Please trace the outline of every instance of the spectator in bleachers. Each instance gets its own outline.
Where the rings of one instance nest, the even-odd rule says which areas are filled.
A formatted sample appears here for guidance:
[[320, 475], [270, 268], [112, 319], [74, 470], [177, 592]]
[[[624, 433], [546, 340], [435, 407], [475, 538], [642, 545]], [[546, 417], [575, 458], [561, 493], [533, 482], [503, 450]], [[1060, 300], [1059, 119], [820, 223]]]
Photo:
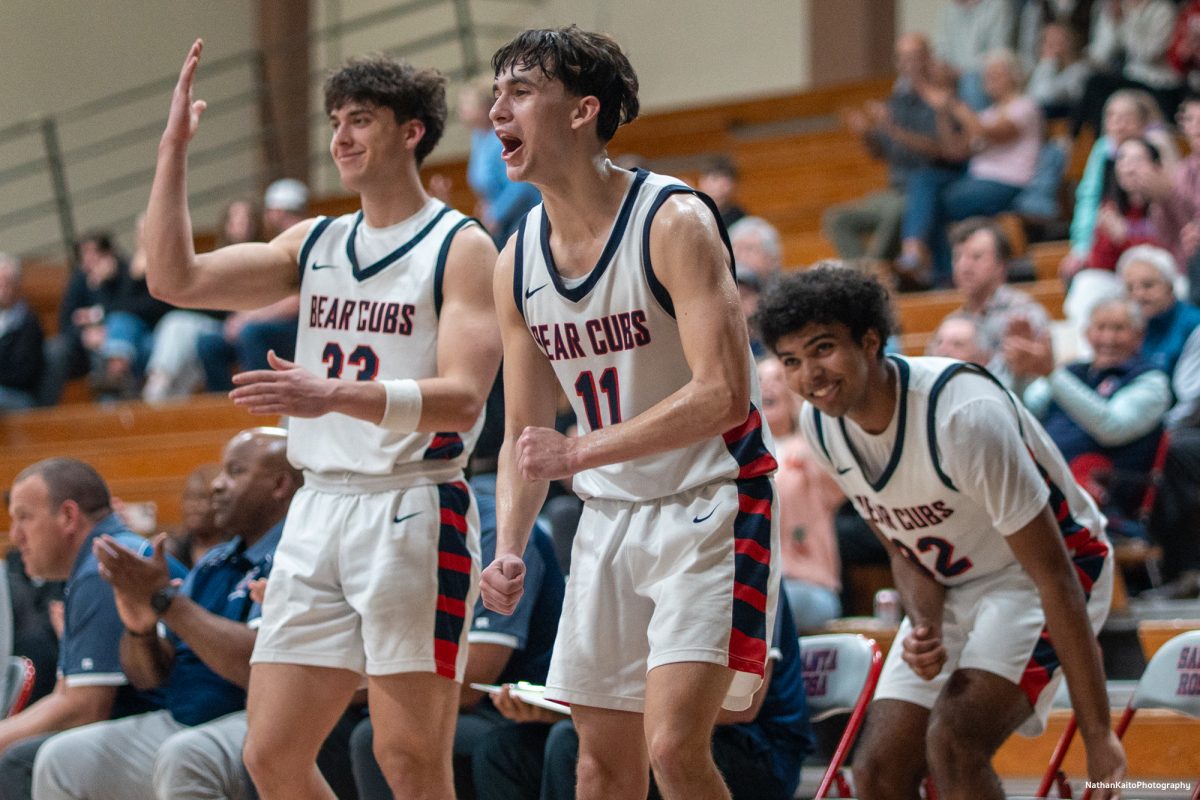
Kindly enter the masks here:
[[1072, 134], [1076, 136], [1084, 125], [1089, 125], [1096, 135], [1101, 131], [1103, 108], [1108, 97], [1116, 90], [1130, 88], [1145, 90], [1154, 98], [1165, 118], [1172, 118], [1181, 95], [1181, 77], [1168, 60], [1168, 52], [1176, 24], [1177, 8], [1171, 0], [1099, 0], [1086, 56], [1097, 71], [1088, 80], [1084, 95], [1074, 120]]
[[502, 155], [502, 146], [494, 131], [489, 113], [494, 101], [492, 85], [493, 80], [490, 74], [485, 78], [473, 81], [463, 86], [458, 96], [458, 119], [470, 132], [471, 142], [467, 168], [467, 180], [477, 199], [475, 216], [482, 221], [498, 248], [502, 249], [510, 235], [514, 232], [527, 211], [540, 202], [540, 192], [530, 183], [509, 181]]
[[[812, 730], [809, 722], [799, 643], [785, 593], [781, 593], [763, 682], [745, 711], [720, 710], [712, 736], [712, 754], [734, 800], [791, 800], [797, 792], [803, 759], [812, 747]], [[579, 738], [570, 719], [557, 712], [527, 704], [510, 694], [506, 687], [495, 702], [505, 716], [519, 724], [503, 728], [481, 743], [474, 757], [474, 779], [478, 800], [574, 800]], [[651, 774], [649, 798], [657, 800], [660, 796]]]
[[1165, 212], [1164, 221], [1168, 231], [1167, 238], [1186, 264], [1189, 287], [1189, 299], [1194, 304], [1200, 303], [1200, 94], [1190, 93], [1182, 100], [1176, 119], [1180, 131], [1188, 141], [1190, 154], [1175, 170], [1173, 179], [1169, 174], [1164, 174], [1162, 179], [1148, 183], [1145, 190], [1162, 203]]
[[991, 362], [995, 354], [993, 347], [984, 333], [976, 317], [959, 312], [954, 312], [946, 316], [936, 329], [928, 344], [927, 354], [933, 356], [951, 358], [986, 366]]
[[1195, 345], [1191, 340], [1200, 325], [1200, 308], [1176, 298], [1175, 287], [1179, 277], [1177, 263], [1171, 253], [1161, 248], [1150, 246], [1140, 246], [1129, 250], [1123, 254], [1117, 266], [1117, 273], [1125, 291], [1139, 305], [1146, 320], [1146, 329], [1142, 354], [1157, 368], [1173, 376], [1186, 352], [1190, 358]]
[[1024, 0], [1017, 22], [1017, 51], [1026, 68], [1033, 68], [1042, 56], [1044, 42], [1043, 33], [1049, 25], [1059, 25], [1065, 27], [1077, 47], [1089, 41], [1093, 7], [1096, 0]]
[[975, 320], [994, 356], [987, 366], [995, 375], [1012, 388], [1021, 388], [1014, 384], [1014, 376], [1001, 351], [1001, 344], [1013, 323], [1018, 320], [1028, 323], [1031, 329], [1039, 333], [1049, 330], [1049, 317], [1045, 309], [1026, 292], [1008, 285], [1008, 264], [1012, 255], [1011, 245], [1006, 235], [996, 224], [985, 218], [973, 218], [962, 222], [951, 231], [954, 259], [953, 273], [955, 286], [962, 295], [963, 303], [957, 313]]
[[1126, 141], [1140, 137], [1154, 145], [1168, 174], [1172, 174], [1178, 162], [1178, 154], [1156, 104], [1148, 94], [1140, 90], [1126, 89], [1113, 93], [1104, 104], [1103, 135], [1096, 140], [1089, 154], [1083, 174], [1077, 187], [1070, 229], [1071, 250], [1059, 265], [1059, 275], [1069, 283], [1079, 271], [1086, 268], [1093, 243], [1097, 218], [1101, 202], [1115, 180], [1115, 165], [1117, 149]]
[[901, 267], [909, 272], [932, 265], [933, 285], [946, 286], [950, 277], [951, 256], [946, 238], [946, 224], [978, 215], [993, 215], [1013, 208], [1019, 195], [1034, 181], [1042, 143], [1043, 120], [1041, 110], [1033, 100], [1022, 92], [1023, 76], [1015, 55], [1009, 50], [998, 50], [988, 54], [984, 68], [985, 87], [992, 104], [977, 115], [962, 101], [949, 98], [945, 101], [950, 114], [962, 129], [972, 153], [964, 176], [948, 178], [944, 171], [926, 169], [916, 172], [909, 185], [902, 234]]
[[48, 739], [39, 751], [34, 770], [34, 792], [38, 800], [123, 800], [129, 798], [246, 797], [240, 754], [246, 730], [244, 708], [259, 607], [249, 596], [250, 582], [268, 576], [291, 499], [304, 479], [286, 460], [286, 435], [279, 429], [256, 428], [234, 435], [224, 450], [221, 471], [211, 484], [217, 524], [234, 538], [209, 552], [178, 586], [171, 581], [165, 557], [165, 534], [156, 538], [152, 556], [142, 557], [113, 540], [101, 539], [95, 549], [104, 576], [113, 586], [124, 631], [120, 662], [132, 682], [143, 689], [157, 688], [165, 692], [165, 709], [72, 730]]
[[[1137, 245], [1150, 244], [1166, 248], [1170, 245], [1164, 204], [1156, 201], [1145, 187], [1150, 182], [1170, 182], [1162, 166], [1159, 151], [1145, 139], [1136, 138], [1125, 141], [1118, 149], [1114, 171], [1114, 180], [1101, 203], [1097, 218], [1092, 248], [1088, 260], [1088, 270], [1115, 271], [1116, 264], [1122, 253]], [[1076, 278], [1077, 285], [1084, 276], [1081, 272]]]
[[1008, 47], [1012, 40], [1014, 25], [1013, 10], [1009, 0], [952, 0], [941, 6], [936, 22], [935, 51], [938, 58], [956, 72], [959, 94], [968, 107], [979, 112], [988, 105], [991, 94], [984, 86], [987, 54], [999, 48]]
[[705, 165], [700, 174], [697, 188], [713, 200], [727, 229], [746, 215], [746, 211], [738, 204], [736, 199], [739, 177], [738, 171], [732, 160], [726, 156], [719, 156], [712, 159]]
[[1169, 63], [1183, 79], [1185, 90], [1192, 92], [1200, 91], [1200, 0], [1188, 0], [1180, 9], [1168, 54]]
[[149, 295], [143, 274], [133, 274], [129, 263], [117, 249], [110, 233], [98, 231], [83, 235], [76, 244], [77, 266], [70, 278], [59, 309], [58, 333], [47, 346], [46, 372], [41, 389], [44, 404], [57, 404], [66, 381], [91, 374], [95, 391], [101, 396], [126, 397], [136, 392], [136, 383], [150, 350], [153, 327], [170, 307]]
[[[197, 347], [200, 336], [207, 335], [219, 336], [222, 332], [222, 322], [229, 316], [227, 312], [211, 310], [175, 309], [165, 315], [155, 330], [155, 341], [147, 369], [147, 375], [142, 398], [150, 403], [159, 403], [169, 399], [186, 396], [205, 386], [205, 375]], [[232, 244], [262, 241], [262, 219], [256, 205], [248, 199], [237, 199], [227, 204], [222, 212], [215, 246], [218, 248]], [[139, 220], [139, 250], [140, 246], [140, 224]]]
[[[1075, 32], [1066, 24], [1053, 22], [1043, 27], [1039, 50], [1026, 89], [1029, 96], [1038, 103], [1047, 119], [1054, 119], [1070, 117], [1081, 100], [1091, 69], [1087, 61], [1082, 58]], [[1039, 4], [1029, 4], [1033, 7]]]
[[1109, 538], [1146, 538], [1146, 533], [1138, 519], [1150, 472], [1164, 428], [1164, 419], [1172, 400], [1168, 377], [1140, 355], [1145, 323], [1139, 305], [1125, 297], [1101, 301], [1092, 309], [1086, 334], [1093, 356], [1088, 360], [1057, 366], [1048, 335], [1029, 337], [1011, 334], [1004, 340], [1006, 359], [1017, 375], [1035, 378], [1022, 395], [1026, 405], [1040, 421], [1067, 461], [1077, 481], [1094, 497], [1107, 517]]
[[21, 295], [21, 264], [12, 256], [0, 252], [0, 412], [28, 409], [36, 405], [36, 390], [43, 368], [43, 333], [37, 316]]
[[[12, 542], [20, 551], [30, 578], [66, 582], [63, 630], [59, 647], [58, 679], [53, 692], [12, 717], [0, 721], [0, 798], [29, 800], [34, 757], [41, 744], [54, 733], [90, 723], [151, 710], [161, 705], [161, 696], [132, 687], [121, 668], [119, 645], [123, 629], [111, 588], [102, 578], [92, 544], [106, 536], [141, 554], [149, 550], [149, 544], [129, 531], [112, 511], [110, 493], [102, 477], [90, 466], [74, 459], [51, 458], [26, 467], [14, 479], [9, 496]], [[172, 574], [181, 575], [183, 570], [172, 560]]]
[[778, 493], [781, 537], [780, 558], [783, 574], [781, 587], [788, 597], [796, 628], [803, 632], [816, 630], [842, 614], [841, 600], [840, 567], [834, 521], [836, 510], [847, 498], [815, 460], [799, 429], [800, 400], [787, 386], [782, 365], [775, 357], [760, 360], [757, 367], [762, 401], [762, 413], [775, 440], [779, 466], [775, 479]]
[[168, 532], [167, 551], [189, 570], [196, 565], [209, 550], [227, 540], [231, 534], [216, 523], [211, 489], [213, 481], [220, 471], [217, 464], [206, 464], [198, 467], [189, 474], [185, 482], [181, 504], [182, 523], [178, 529]]
[[[296, 294], [260, 309], [230, 313], [225, 319], [221, 333], [202, 333], [195, 344], [204, 372], [207, 391], [230, 391], [233, 387], [230, 370], [235, 367], [245, 371], [270, 369], [266, 353], [272, 349], [281, 358], [292, 360], [294, 354], [300, 296]], [[264, 193], [263, 236], [269, 241], [295, 225], [308, 219], [309, 192], [300, 180], [285, 178], [273, 182]]]
[[886, 104], [872, 103], [861, 109], [848, 110], [844, 115], [844, 122], [862, 141], [872, 156], [886, 162], [888, 169], [888, 186], [856, 200], [827, 208], [822, 217], [824, 233], [834, 245], [840, 258], [868, 258], [879, 261], [891, 261], [898, 254], [905, 193], [910, 176], [917, 168], [929, 166], [941, 158], [936, 113], [926, 98], [931, 89], [931, 54], [928, 39], [918, 32], [901, 36], [896, 42], [894, 56], [897, 78]]
[[763, 218], [755, 216], [744, 216], [727, 229], [738, 272], [753, 272], [763, 286], [770, 284], [778, 275], [782, 268], [782, 239], [777, 229]]

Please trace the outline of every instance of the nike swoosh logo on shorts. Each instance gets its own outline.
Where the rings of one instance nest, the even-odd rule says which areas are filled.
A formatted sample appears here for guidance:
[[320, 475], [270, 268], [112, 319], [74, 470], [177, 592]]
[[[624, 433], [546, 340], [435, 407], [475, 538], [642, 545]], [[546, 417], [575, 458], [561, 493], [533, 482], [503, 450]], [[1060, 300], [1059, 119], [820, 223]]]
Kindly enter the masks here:
[[394, 523], [401, 523], [418, 515], [422, 512], [419, 511], [402, 516], [398, 516], [394, 517]]
[[537, 288], [531, 289], [525, 289], [525, 299], [529, 299], [535, 294], [545, 288], [549, 284], [543, 284]]
[[693, 522], [698, 524], [707, 520], [714, 514], [718, 507], [714, 507], [709, 513], [702, 517], [697, 516], [693, 518]]
[[853, 467], [849, 467], [845, 468], [837, 468], [837, 474], [842, 475], [852, 471]]
[[337, 265], [333, 264], [315, 264], [311, 267], [313, 271], [330, 268], [336, 268]]

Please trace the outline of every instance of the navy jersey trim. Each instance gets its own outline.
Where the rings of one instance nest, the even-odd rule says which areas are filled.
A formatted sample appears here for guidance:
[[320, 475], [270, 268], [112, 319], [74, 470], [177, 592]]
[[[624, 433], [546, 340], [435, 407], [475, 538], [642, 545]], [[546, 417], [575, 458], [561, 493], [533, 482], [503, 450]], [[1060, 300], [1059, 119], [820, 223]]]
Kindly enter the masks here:
[[609, 237], [597, 263], [584, 282], [574, 288], [568, 288], [560, 275], [552, 254], [550, 244], [550, 223], [544, 204], [542, 209], [541, 232], [541, 246], [543, 258], [551, 279], [557, 292], [563, 297], [576, 303], [583, 299], [603, 276], [616, 253], [622, 240], [642, 185], [649, 174], [645, 169], [638, 169], [625, 197]]
[[451, 245], [454, 238], [459, 231], [470, 224], [476, 224], [483, 228], [482, 223], [472, 217], [467, 217], [455, 224], [445, 236], [437, 257], [434, 274], [434, 283], [433, 287], [434, 297], [435, 314], [440, 316], [443, 299], [443, 283], [446, 263]]
[[522, 218], [515, 235], [515, 240], [513, 274], [513, 295], [516, 308], [524, 319], [525, 315], [523, 297], [524, 243], [526, 223], [528, 219], [528, 215]]
[[[964, 372], [968, 372], [979, 375], [993, 382], [1013, 404], [1016, 412], [1016, 401], [1006, 387], [991, 373], [983, 367], [973, 363], [964, 362], [950, 365], [936, 379], [929, 392], [926, 425], [926, 431], [931, 461], [935, 471], [944, 485], [955, 492], [959, 491], [947, 474], [943, 471], [938, 453], [935, 422], [936, 422], [936, 405], [941, 392], [950, 379]], [[1016, 418], [1019, 433], [1024, 437], [1024, 433], [1019, 412]]]
[[404, 244], [368, 267], [360, 269], [356, 254], [355, 240], [357, 231], [364, 218], [362, 211], [357, 212], [346, 245], [346, 253], [351, 266], [354, 277], [361, 282], [373, 276], [404, 256], [420, 243], [434, 228], [450, 210], [449, 206], [444, 206], [427, 225]]
[[838, 422], [846, 445], [868, 484], [876, 492], [882, 491], [899, 465], [905, 441], [907, 414], [907, 397], [910, 375], [910, 368], [905, 360], [893, 356], [887, 356], [898, 368], [898, 415], [896, 437], [889, 460], [880, 476], [874, 482], [868, 479], [863, 460], [856, 451], [846, 430], [844, 418], [839, 418]]
[[821, 412], [814, 407], [813, 414], [814, 428], [818, 443], [825, 456], [827, 461], [832, 465], [833, 461], [826, 442]]
[[308, 258], [317, 241], [324, 231], [335, 219], [331, 217], [321, 216], [310, 230], [300, 251], [297, 262], [299, 274], [299, 283], [302, 284]]
[[690, 194], [700, 199], [711, 210], [718, 225], [721, 238], [729, 255], [731, 272], [736, 277], [736, 268], [731, 243], [725, 226], [715, 202], [706, 194], [683, 184], [675, 184], [663, 187], [651, 205], [643, 227], [642, 260], [646, 280], [653, 295], [661, 307], [673, 318], [675, 317], [673, 302], [668, 292], [655, 275], [652, 263], [650, 243], [652, 222], [660, 207], [674, 194]]

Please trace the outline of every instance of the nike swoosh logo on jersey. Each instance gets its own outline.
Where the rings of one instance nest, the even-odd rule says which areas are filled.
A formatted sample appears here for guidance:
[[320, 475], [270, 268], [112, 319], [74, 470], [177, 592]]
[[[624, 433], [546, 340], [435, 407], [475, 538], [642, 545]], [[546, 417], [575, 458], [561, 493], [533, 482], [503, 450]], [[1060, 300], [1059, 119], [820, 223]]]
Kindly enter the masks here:
[[853, 467], [849, 467], [845, 468], [837, 468], [837, 474], [842, 475], [852, 471]]
[[716, 507], [714, 507], [708, 514], [702, 517], [697, 516], [693, 518], [693, 522], [698, 524], [705, 521], [711, 517], [716, 511]]
[[525, 294], [525, 299], [529, 299], [535, 294], [545, 288], [549, 284], [543, 284], [537, 288], [531, 289], [526, 289]]
[[315, 264], [311, 267], [313, 271], [330, 268], [336, 268], [337, 264]]
[[404, 516], [398, 516], [394, 517], [394, 523], [401, 523], [418, 515], [422, 512], [418, 511], [418, 512], [411, 513]]

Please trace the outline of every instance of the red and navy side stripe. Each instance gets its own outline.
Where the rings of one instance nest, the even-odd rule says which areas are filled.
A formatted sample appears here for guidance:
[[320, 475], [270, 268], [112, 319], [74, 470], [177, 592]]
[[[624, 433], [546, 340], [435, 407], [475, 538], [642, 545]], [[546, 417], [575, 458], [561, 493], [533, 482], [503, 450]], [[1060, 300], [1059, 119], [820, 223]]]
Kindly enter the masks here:
[[[1039, 472], [1045, 480], [1050, 490], [1049, 504], [1054, 513], [1067, 550], [1070, 555], [1077, 576], [1086, 598], [1090, 599], [1092, 590], [1102, 571], [1109, 551], [1108, 544], [1095, 537], [1089, 529], [1078, 522], [1072, 515], [1065, 495], [1035, 459]], [[1020, 682], [1020, 686], [1033, 705], [1037, 699], [1060, 665], [1060, 660], [1047, 631], [1044, 627]]]
[[738, 480], [745, 480], [771, 474], [777, 470], [777, 462], [766, 446], [762, 433], [762, 421], [760, 413], [752, 403], [748, 415], [742, 424], [724, 433], [723, 439], [729, 452], [739, 466]]
[[466, 483], [460, 482], [439, 484], [440, 526], [438, 546], [438, 593], [434, 632], [434, 651], [437, 674], [453, 679], [456, 677], [456, 664], [467, 611], [466, 604], [470, 589], [472, 562], [467, 543], [467, 515], [470, 505], [470, 495]]
[[735, 569], [734, 573], [733, 604], [728, 667], [762, 676], [767, 653], [766, 615], [770, 575], [773, 486], [769, 477], [762, 476], [737, 482], [739, 510], [734, 522]]
[[455, 432], [440, 432], [434, 434], [431, 442], [423, 455], [423, 460], [452, 460], [463, 454], [464, 446], [461, 436]]

